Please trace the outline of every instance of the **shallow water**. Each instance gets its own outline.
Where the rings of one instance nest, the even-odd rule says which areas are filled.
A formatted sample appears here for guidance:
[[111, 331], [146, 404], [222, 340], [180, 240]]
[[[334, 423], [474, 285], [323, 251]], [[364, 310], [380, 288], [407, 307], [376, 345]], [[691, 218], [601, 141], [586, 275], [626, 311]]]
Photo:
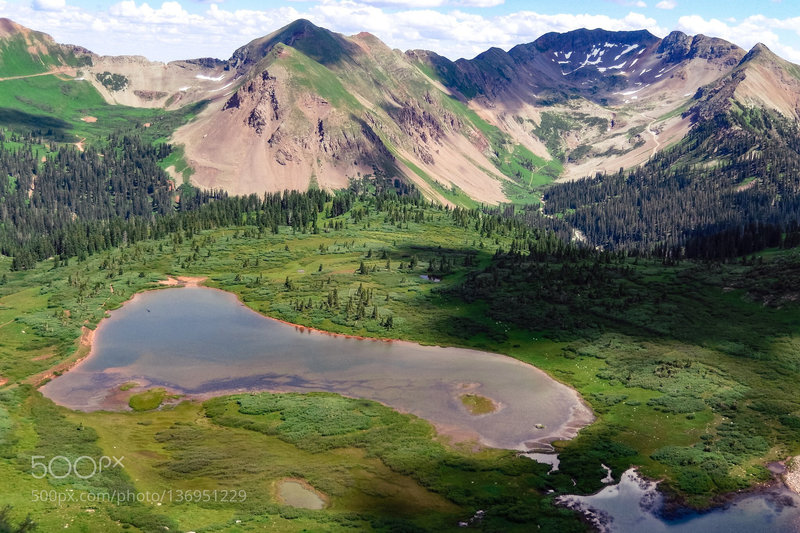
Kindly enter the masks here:
[[318, 494], [296, 481], [288, 480], [279, 481], [278, 488], [278, 493], [283, 503], [294, 507], [317, 510], [325, 508], [325, 502]]
[[631, 469], [624, 473], [619, 484], [608, 486], [596, 494], [588, 496], [565, 496], [558, 499], [559, 503], [583, 512], [603, 532], [690, 533], [731, 533], [736, 532], [759, 533], [800, 533], [800, 497], [781, 486], [766, 492], [755, 493], [738, 498], [723, 508], [701, 514], [693, 513], [679, 520], [667, 521], [657, 515], [663, 503], [655, 482], [643, 480], [635, 470]]
[[[62, 405], [83, 410], [109, 408], [109, 399], [122, 383], [133, 381], [149, 386], [161, 386], [189, 395], [217, 394], [251, 390], [292, 392], [325, 391], [375, 400], [426, 419], [454, 436], [476, 438], [485, 445], [522, 450], [545, 447], [554, 438], [574, 435], [576, 422], [585, 424], [591, 417], [575, 391], [561, 384], [534, 367], [506, 356], [465, 349], [421, 346], [413, 343], [360, 340], [310, 331], [263, 317], [241, 304], [232, 293], [200, 287], [189, 287], [143, 292], [105, 319], [97, 330], [91, 355], [76, 367], [42, 387], [42, 393]], [[495, 413], [473, 417], [458, 399], [465, 392], [480, 394], [500, 403], [501, 408]]]
[[558, 455], [554, 453], [523, 453], [522, 456], [529, 458], [541, 464], [545, 464], [551, 466], [549, 473], [557, 472], [559, 468], [560, 462]]

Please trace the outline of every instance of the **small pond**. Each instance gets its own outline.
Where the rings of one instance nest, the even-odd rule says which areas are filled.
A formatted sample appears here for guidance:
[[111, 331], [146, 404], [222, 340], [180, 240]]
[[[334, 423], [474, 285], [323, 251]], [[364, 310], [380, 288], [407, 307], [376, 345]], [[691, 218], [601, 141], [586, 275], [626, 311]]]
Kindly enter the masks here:
[[318, 493], [305, 484], [299, 481], [289, 479], [278, 482], [277, 489], [279, 498], [282, 503], [293, 507], [316, 510], [323, 509], [326, 503]]

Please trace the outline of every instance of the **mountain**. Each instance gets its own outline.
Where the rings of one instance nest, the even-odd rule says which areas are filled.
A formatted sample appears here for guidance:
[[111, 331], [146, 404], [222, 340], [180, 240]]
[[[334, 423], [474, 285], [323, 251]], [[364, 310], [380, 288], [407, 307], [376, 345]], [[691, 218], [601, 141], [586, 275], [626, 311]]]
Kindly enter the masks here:
[[232, 90], [213, 100], [198, 119], [178, 130], [173, 140], [185, 146], [185, 157], [194, 170], [193, 182], [206, 187], [220, 187], [239, 193], [307, 187], [313, 184], [327, 188], [345, 188], [351, 179], [367, 176], [377, 177], [385, 185], [394, 186], [395, 177], [413, 183], [427, 195], [445, 203], [459, 203], [476, 197], [492, 203], [505, 200], [504, 183], [511, 181], [496, 169], [487, 150], [491, 143], [486, 132], [501, 133], [471, 114], [465, 104], [453, 98], [403, 56], [367, 33], [345, 37], [300, 20], [236, 50], [225, 68], [234, 74]]
[[323, 28], [318, 27], [306, 19], [300, 19], [264, 37], [252, 41], [246, 45], [236, 50], [228, 62], [229, 68], [236, 69], [241, 73], [246, 73], [248, 66], [258, 63], [278, 44], [283, 44], [291, 47], [299, 51], [311, 59], [323, 65], [335, 64], [352, 56], [358, 54], [358, 46], [340, 35]]
[[110, 103], [138, 107], [176, 109], [196, 102], [208, 102], [203, 111], [173, 134], [172, 141], [182, 146], [185, 163], [192, 168], [192, 182], [203, 187], [246, 193], [310, 187], [340, 188], [366, 176], [377, 188], [417, 186], [426, 196], [444, 203], [466, 205], [504, 202], [537, 203], [543, 186], [557, 179], [566, 180], [640, 165], [665, 148], [681, 141], [698, 122], [756, 107], [796, 119], [799, 115], [800, 69], [759, 45], [748, 52], [722, 39], [673, 32], [661, 39], [646, 31], [579, 30], [547, 34], [506, 51], [494, 47], [471, 59], [451, 60], [425, 50], [394, 51], [368, 32], [346, 37], [301, 19], [241, 47], [227, 60], [207, 58], [161, 63], [138, 57], [98, 56], [78, 47], [58, 45], [49, 37], [4, 19], [0, 25], [1, 69], [7, 75], [60, 71], [88, 81]]
[[[564, 176], [577, 178], [599, 171], [613, 171], [643, 163], [657, 150], [684, 137], [692, 123], [680, 112], [699, 88], [713, 82], [732, 70], [746, 54], [744, 50], [725, 41], [700, 35], [692, 37], [676, 31], [661, 40], [644, 30], [617, 32], [581, 29], [565, 33], [548, 33], [531, 43], [519, 45], [506, 52], [495, 48], [472, 59], [453, 62], [429, 52], [409, 52], [410, 56], [428, 66], [446, 86], [467, 98], [480, 114], [518, 139], [527, 143], [535, 153], [546, 153], [563, 159], [566, 164]], [[536, 148], [537, 141], [545, 146]]]
[[709, 119], [717, 114], [729, 111], [733, 108], [740, 110], [752, 107], [767, 109], [793, 119], [800, 119], [800, 67], [778, 57], [764, 45], [759, 43], [748, 52], [731, 72], [719, 79], [715, 83], [703, 88], [696, 97], [700, 101], [692, 108], [697, 119]]
[[69, 71], [76, 67], [91, 64], [91, 59], [88, 51], [77, 46], [61, 45], [55, 42], [49, 35], [26, 28], [7, 18], [0, 18], [0, 78], [37, 74], [55, 70], [62, 70]]

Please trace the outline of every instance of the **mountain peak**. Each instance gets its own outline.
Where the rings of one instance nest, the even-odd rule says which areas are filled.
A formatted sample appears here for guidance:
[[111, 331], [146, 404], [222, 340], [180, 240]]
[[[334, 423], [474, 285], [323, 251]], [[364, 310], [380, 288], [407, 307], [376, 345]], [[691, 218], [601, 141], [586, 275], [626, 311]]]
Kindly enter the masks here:
[[759, 42], [742, 58], [741, 63], [742, 64], [759, 59], [765, 59], [771, 61], [778, 59], [778, 57], [764, 44]]
[[667, 61], [674, 63], [687, 59], [693, 59], [698, 58], [722, 63], [731, 66], [736, 65], [741, 59], [744, 54], [744, 50], [734, 44], [719, 38], [709, 37], [702, 34], [691, 36], [679, 31], [673, 31], [663, 39], [659, 45], [657, 52], [663, 54]]
[[657, 52], [665, 55], [666, 59], [671, 62], [679, 61], [689, 55], [692, 43], [692, 37], [680, 31], [675, 30], [668, 34], [661, 42], [658, 47]]
[[0, 18], [0, 38], [18, 34], [20, 33], [24, 33], [27, 28], [22, 26], [10, 19], [6, 18]]
[[8, 18], [0, 18], [0, 39], [4, 39], [18, 35], [27, 36], [32, 34], [37, 36], [41, 40], [49, 42], [53, 42], [52, 38], [46, 34], [32, 30]]
[[744, 50], [738, 46], [732, 43], [720, 38], [706, 36], [702, 34], [694, 35], [690, 52], [691, 57], [721, 62], [729, 66], [733, 66], [737, 64], [745, 54]]
[[646, 46], [657, 41], [659, 39], [647, 30], [625, 31], [612, 31], [598, 28], [594, 29], [582, 28], [562, 33], [556, 32], [546, 33], [530, 44], [540, 51], [559, 49], [568, 49], [583, 48], [599, 43], [603, 43], [611, 41], [622, 44], [642, 44]]
[[247, 64], [256, 63], [264, 57], [279, 43], [289, 46], [298, 50], [319, 63], [327, 66], [338, 62], [356, 52], [357, 46], [350, 42], [341, 35], [315, 25], [307, 19], [299, 19], [266, 36], [254, 40], [235, 51], [229, 62], [235, 69]]
[[308, 19], [300, 18], [290, 23], [277, 31], [287, 31], [297, 33], [313, 32], [315, 31], [322, 30], [322, 28], [316, 25]]

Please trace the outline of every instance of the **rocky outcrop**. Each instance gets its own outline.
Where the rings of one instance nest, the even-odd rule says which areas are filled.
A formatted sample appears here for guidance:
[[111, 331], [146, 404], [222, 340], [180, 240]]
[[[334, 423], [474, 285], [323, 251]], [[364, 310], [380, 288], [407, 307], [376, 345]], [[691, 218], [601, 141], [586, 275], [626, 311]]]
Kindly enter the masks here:
[[734, 102], [741, 107], [759, 107], [777, 112], [794, 120], [800, 119], [800, 68], [778, 57], [762, 43], [758, 43], [744, 55], [733, 70], [728, 74], [699, 90], [694, 98], [698, 101], [690, 110], [695, 121], [709, 119], [719, 114], [729, 112]]

